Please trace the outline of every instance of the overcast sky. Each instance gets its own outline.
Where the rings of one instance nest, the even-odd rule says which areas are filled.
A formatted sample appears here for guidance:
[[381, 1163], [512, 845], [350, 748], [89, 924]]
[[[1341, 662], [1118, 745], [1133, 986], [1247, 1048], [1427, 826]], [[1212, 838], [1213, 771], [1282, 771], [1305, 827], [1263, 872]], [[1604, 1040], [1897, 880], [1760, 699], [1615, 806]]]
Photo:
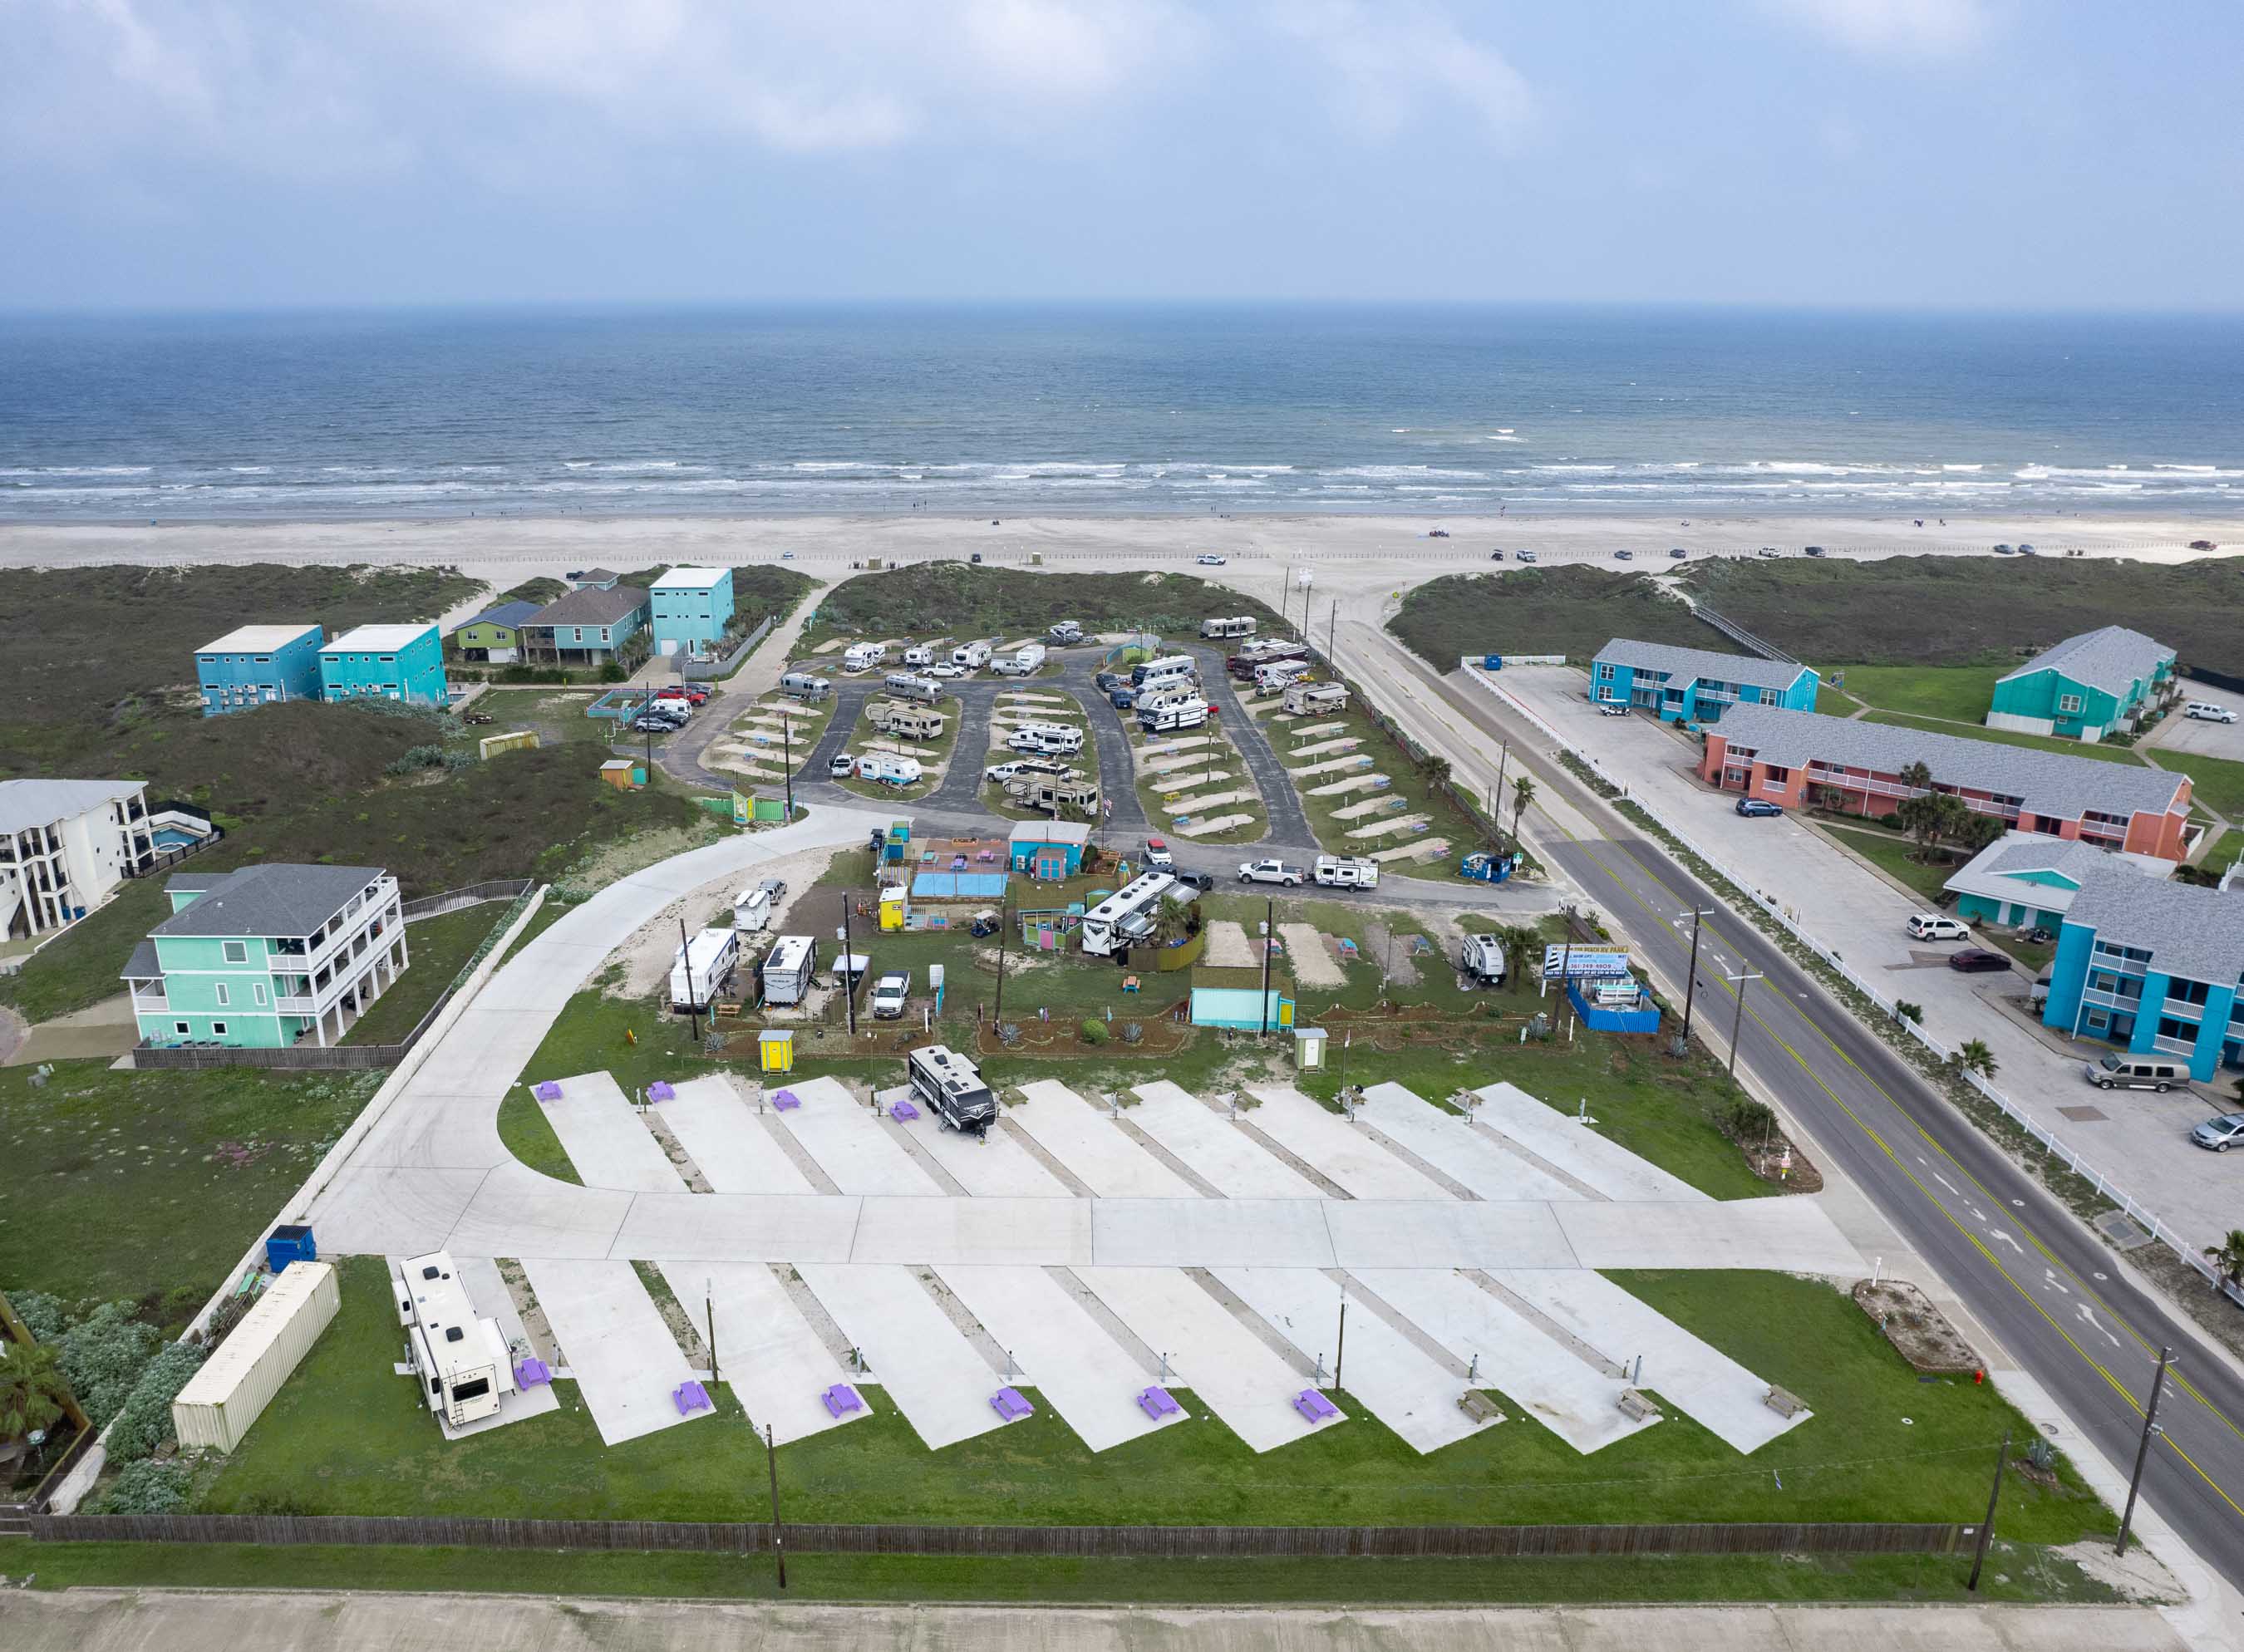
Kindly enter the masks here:
[[411, 303], [1264, 299], [1676, 300], [2012, 307], [2233, 308], [2244, 301], [2244, 5], [2207, 0], [0, 0], [0, 307], [231, 307]]

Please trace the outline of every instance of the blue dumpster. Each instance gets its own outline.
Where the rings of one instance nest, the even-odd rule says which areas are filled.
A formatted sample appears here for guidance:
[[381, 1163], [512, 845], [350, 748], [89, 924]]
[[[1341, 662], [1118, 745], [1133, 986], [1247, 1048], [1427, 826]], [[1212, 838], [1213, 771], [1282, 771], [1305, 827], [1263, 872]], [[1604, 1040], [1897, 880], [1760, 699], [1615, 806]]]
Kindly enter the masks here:
[[292, 1262], [315, 1262], [318, 1258], [313, 1231], [308, 1225], [284, 1224], [275, 1228], [266, 1242], [267, 1262], [270, 1271], [277, 1276]]

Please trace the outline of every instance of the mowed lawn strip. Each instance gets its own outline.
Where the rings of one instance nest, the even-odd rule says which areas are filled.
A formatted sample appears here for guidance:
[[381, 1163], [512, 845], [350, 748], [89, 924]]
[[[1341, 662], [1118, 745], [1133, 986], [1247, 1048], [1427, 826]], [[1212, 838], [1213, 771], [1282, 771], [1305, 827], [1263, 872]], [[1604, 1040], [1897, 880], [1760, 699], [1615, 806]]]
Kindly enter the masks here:
[[1862, 664], [1834, 668], [1824, 675], [1842, 678], [1843, 692], [1881, 710], [1972, 724], [1979, 724], [1991, 706], [1995, 683], [2005, 668], [1994, 666], [1879, 665]]
[[[1680, 1415], [1586, 1458], [1509, 1405], [1513, 1419], [1427, 1458], [1405, 1445], [1345, 1392], [1335, 1396], [1351, 1420], [1258, 1457], [1187, 1392], [1179, 1394], [1194, 1420], [1093, 1455], [1045, 1406], [1034, 1420], [929, 1453], [876, 1386], [869, 1388], [872, 1418], [781, 1448], [777, 1467], [789, 1519], [850, 1522], [1129, 1524], [1427, 1524], [1557, 1521], [1973, 1520], [1982, 1507], [1992, 1449], [2006, 1427], [2025, 1439], [2030, 1426], [1990, 1388], [1963, 1382], [1921, 1386], [1854, 1305], [1823, 1283], [1771, 1274], [1619, 1275], [1625, 1286], [1815, 1407], [1819, 1415], [1747, 1459]], [[391, 1374], [396, 1330], [382, 1262], [355, 1258], [346, 1263], [342, 1311], [234, 1455], [199, 1491], [204, 1509], [757, 1521], [767, 1511], [763, 1452], [728, 1389], [716, 1387], [717, 1416], [605, 1449], [572, 1383], [557, 1384], [560, 1411], [455, 1443], [443, 1442], [411, 1382]], [[2002, 1529], [2018, 1541], [2065, 1542], [2111, 1523], [2066, 1467], [2057, 1491], [2017, 1477], [2005, 1492]]]
[[407, 968], [348, 1030], [342, 1042], [351, 1045], [375, 1045], [397, 1042], [413, 1029], [464, 967], [498, 921], [515, 910], [511, 902], [500, 900], [420, 920], [404, 927], [409, 961]]

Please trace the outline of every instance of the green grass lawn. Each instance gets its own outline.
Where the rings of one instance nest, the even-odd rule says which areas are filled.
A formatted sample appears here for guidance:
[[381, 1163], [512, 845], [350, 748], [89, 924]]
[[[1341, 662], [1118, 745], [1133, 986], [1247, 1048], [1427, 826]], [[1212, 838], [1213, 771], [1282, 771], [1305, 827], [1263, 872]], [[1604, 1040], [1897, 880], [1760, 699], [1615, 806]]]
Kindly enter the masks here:
[[600, 690], [559, 691], [537, 688], [487, 688], [466, 710], [494, 718], [492, 725], [470, 726], [465, 741], [470, 746], [481, 737], [527, 729], [537, 731], [544, 743], [607, 745], [612, 738], [628, 732], [625, 725], [611, 718], [587, 717], [585, 711], [598, 696]]
[[2244, 762], [2200, 756], [2160, 747], [2150, 752], [2159, 767], [2187, 774], [2193, 781], [2193, 797], [2236, 825], [2244, 826]]
[[1871, 862], [1923, 897], [1929, 906], [1936, 903], [1944, 889], [1945, 881], [1963, 862], [1943, 860], [1930, 865], [1915, 858], [1916, 846], [1908, 839], [1890, 834], [1820, 822], [1848, 849]]
[[37, 1588], [298, 1588], [682, 1599], [1053, 1604], [1112, 1602], [1240, 1607], [1253, 1604], [1690, 1603], [1734, 1601], [1936, 1603], [2110, 1601], [2112, 1592], [2045, 1547], [1997, 1540], [1978, 1595], [1964, 1593], [1968, 1558], [1940, 1555], [1785, 1556], [1679, 1556], [1562, 1560], [1311, 1560], [1085, 1561], [1009, 1557], [820, 1554], [788, 1548], [787, 1592], [780, 1594], [770, 1558], [723, 1554], [571, 1552], [383, 1547], [290, 1546], [286, 1568], [276, 1570], [271, 1548], [249, 1545], [55, 1543], [0, 1538], [0, 1574], [37, 1576]]
[[1849, 665], [1842, 670], [1845, 692], [1880, 710], [1978, 725], [1991, 702], [1995, 682], [2004, 668], [1997, 666]]
[[1819, 684], [1815, 710], [1821, 714], [1844, 718], [1852, 716], [1861, 708], [1855, 701], [1846, 694], [1826, 684]]
[[493, 901], [422, 920], [406, 927], [409, 968], [345, 1035], [344, 1044], [376, 1045], [398, 1042], [410, 1032], [469, 961], [498, 921], [514, 911], [511, 901]]
[[[1818, 1415], [1746, 1459], [1680, 1414], [1586, 1458], [1510, 1405], [1514, 1419], [1424, 1458], [1341, 1393], [1351, 1420], [1269, 1453], [1255, 1454], [1186, 1392], [1179, 1395], [1197, 1419], [1097, 1454], [1088, 1452], [1047, 1406], [1031, 1422], [929, 1453], [876, 1387], [869, 1419], [784, 1446], [777, 1458], [783, 1504], [799, 1521], [1130, 1524], [1274, 1524], [1800, 1520], [1976, 1520], [1992, 1450], [2006, 1427], [2024, 1439], [2031, 1426], [1991, 1389], [1963, 1381], [1921, 1385], [1851, 1302], [1820, 1282], [1755, 1271], [1613, 1275], [1618, 1282], [1768, 1379], [1804, 1396]], [[727, 1387], [716, 1387], [716, 1417], [605, 1449], [571, 1383], [557, 1384], [560, 1411], [454, 1444], [443, 1440], [409, 1382], [392, 1375], [395, 1319], [378, 1259], [348, 1261], [342, 1311], [232, 1458], [199, 1488], [199, 1506], [213, 1512], [404, 1513], [755, 1521], [767, 1509], [763, 1452]], [[2055, 1492], [2017, 1476], [2006, 1483], [2001, 1527], [2014, 1540], [2058, 1543], [2109, 1527], [2109, 1516], [2065, 1467]]]
[[1882, 711], [1868, 713], [1866, 720], [1878, 724], [1910, 728], [1971, 739], [1979, 739], [2099, 761], [2140, 765], [2140, 759], [2129, 749], [2114, 745], [2043, 737], [2012, 731], [1991, 729], [1976, 725], [1965, 727], [1920, 716]]
[[0, 1287], [38, 1288], [64, 1297], [156, 1298], [178, 1287], [195, 1287], [199, 1306], [380, 1084], [382, 1073], [287, 1075], [248, 1069], [114, 1073], [100, 1062], [61, 1062], [43, 1087], [29, 1068], [0, 1069]]

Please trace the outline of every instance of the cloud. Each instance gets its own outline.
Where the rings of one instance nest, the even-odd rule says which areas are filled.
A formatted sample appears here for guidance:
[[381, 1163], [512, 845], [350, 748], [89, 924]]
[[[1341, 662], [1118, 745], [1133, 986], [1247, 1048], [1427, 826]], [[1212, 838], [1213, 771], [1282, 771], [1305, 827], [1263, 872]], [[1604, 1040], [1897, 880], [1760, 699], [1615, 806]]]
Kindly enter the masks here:
[[1335, 112], [1363, 136], [1386, 138], [1427, 116], [1435, 100], [1462, 109], [1486, 132], [1504, 137], [1517, 131], [1532, 118], [1535, 101], [1525, 80], [1497, 52], [1466, 36], [1445, 11], [1430, 4], [1396, 0], [1373, 5], [1360, 0], [1301, 0], [1272, 6], [1266, 14], [1274, 29], [1302, 43], [1320, 63], [1331, 81]]
[[1822, 34], [1849, 49], [1873, 55], [1896, 57], [1949, 57], [1961, 54], [1977, 45], [1992, 30], [1993, 19], [1985, 0], [1761, 0], [1764, 9], [1788, 21]]

